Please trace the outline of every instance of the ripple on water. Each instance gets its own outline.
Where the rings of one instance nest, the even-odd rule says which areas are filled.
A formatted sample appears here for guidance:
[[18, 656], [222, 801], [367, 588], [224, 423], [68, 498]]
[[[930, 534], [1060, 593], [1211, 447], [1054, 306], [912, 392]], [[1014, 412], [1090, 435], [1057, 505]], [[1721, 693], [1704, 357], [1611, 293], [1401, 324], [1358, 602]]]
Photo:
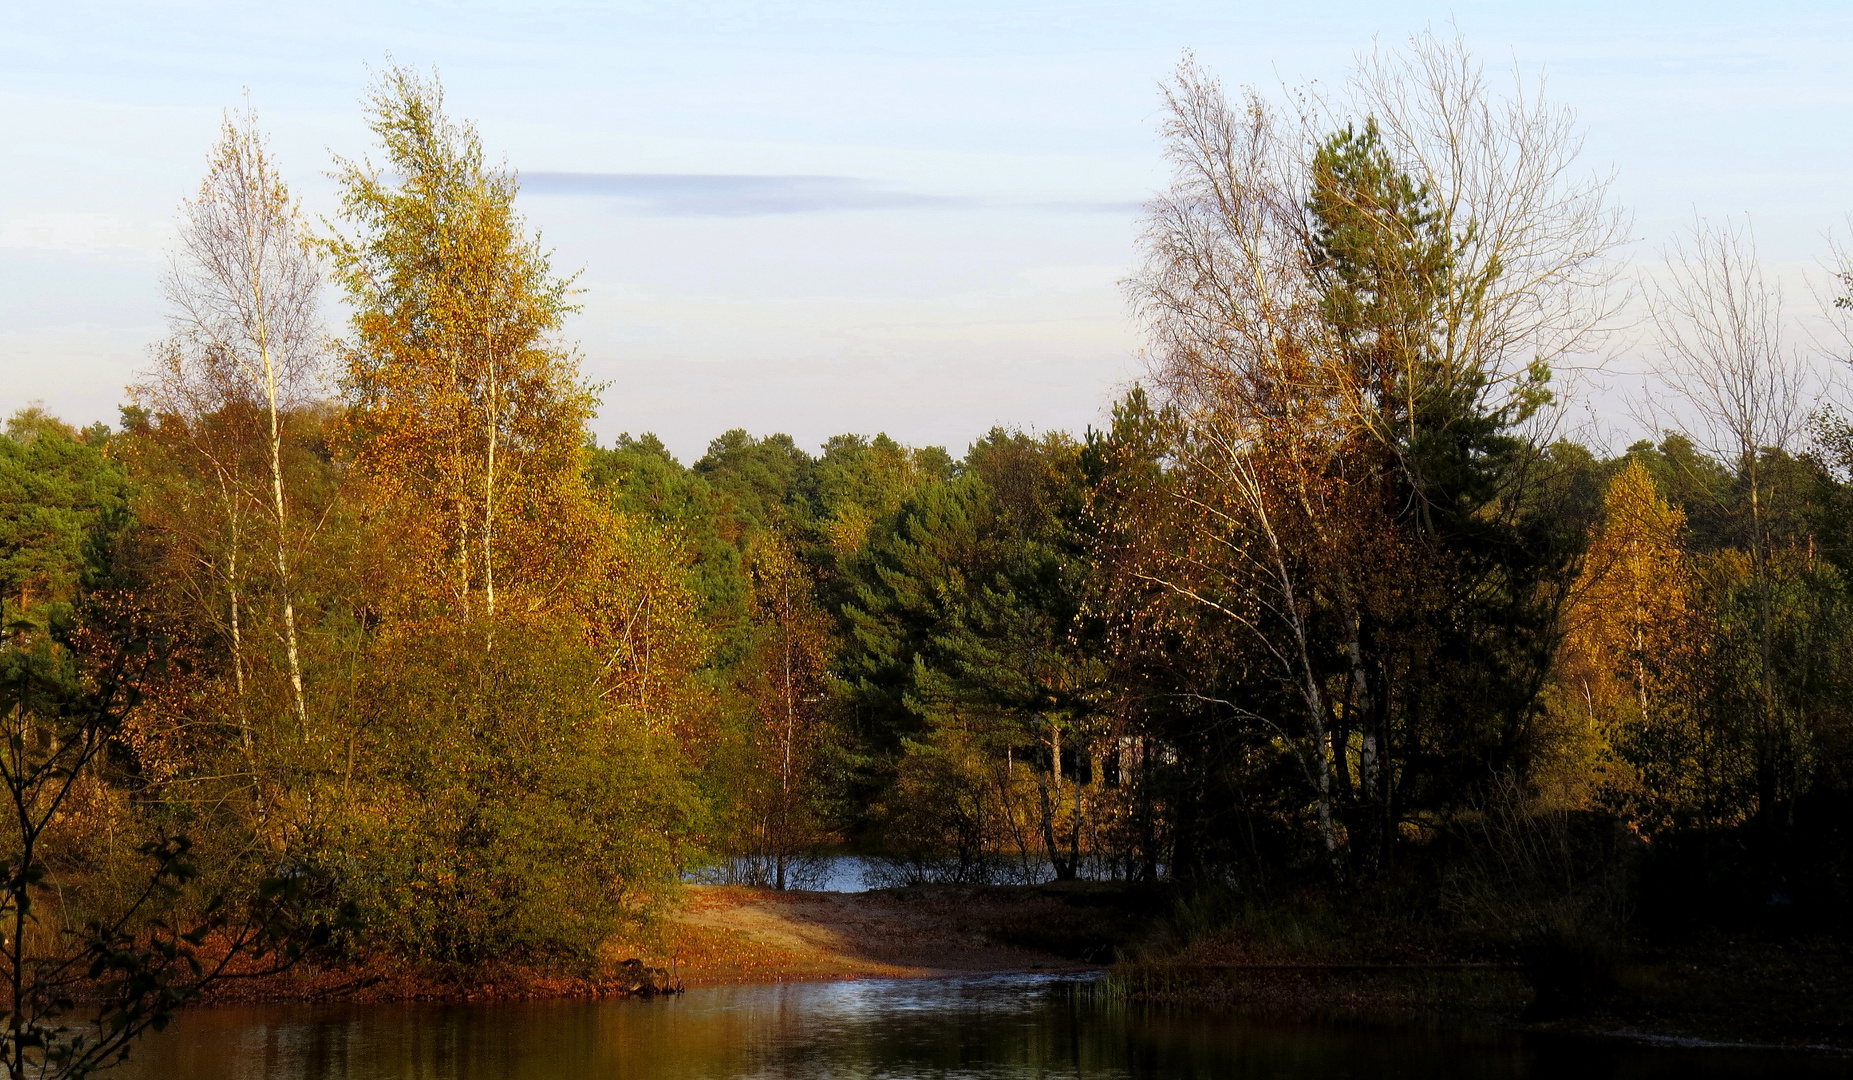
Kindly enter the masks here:
[[991, 1080], [1057, 1076], [1075, 1080], [1239, 1077], [1243, 1080], [1331, 1080], [1342, 1077], [1438, 1080], [1569, 1078], [1576, 1080], [1704, 1080], [1711, 1078], [1845, 1076], [1850, 1066], [1846, 1057], [1670, 1047], [1427, 1028], [1276, 1023], [1196, 1010], [1103, 1003], [1072, 991], [1077, 977], [1018, 974], [927, 980], [873, 980], [696, 989], [679, 998], [649, 1000], [229, 1007], [194, 1010], [139, 1048], [123, 1080], [519, 1080], [771, 1078], [969, 1078]]

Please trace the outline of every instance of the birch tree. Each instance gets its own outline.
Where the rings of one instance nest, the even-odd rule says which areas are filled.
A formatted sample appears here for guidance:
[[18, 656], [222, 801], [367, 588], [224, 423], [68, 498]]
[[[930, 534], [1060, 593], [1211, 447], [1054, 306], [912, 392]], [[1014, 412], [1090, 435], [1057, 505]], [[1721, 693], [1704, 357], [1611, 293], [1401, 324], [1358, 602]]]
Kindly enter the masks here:
[[1789, 451], [1806, 425], [1814, 388], [1806, 357], [1786, 336], [1783, 289], [1763, 274], [1750, 225], [1699, 221], [1663, 251], [1663, 273], [1652, 294], [1653, 323], [1660, 345], [1655, 377], [1681, 402], [1699, 446], [1720, 460], [1734, 463], [1746, 490], [1749, 513], [1749, 552], [1759, 658], [1756, 699], [1759, 798], [1766, 812], [1776, 800], [1782, 762], [1794, 756], [1786, 744], [1797, 738], [1786, 723], [1774, 681], [1775, 646], [1764, 455]]
[[1358, 420], [1345, 412], [1331, 334], [1325, 323], [1311, 263], [1311, 239], [1301, 202], [1309, 186], [1300, 125], [1251, 91], [1231, 106], [1218, 82], [1187, 61], [1165, 94], [1169, 117], [1164, 128], [1174, 183], [1148, 207], [1144, 272], [1130, 284], [1157, 351], [1156, 382], [1183, 425], [1176, 447], [1191, 481], [1177, 487], [1206, 542], [1191, 557], [1151, 576], [1155, 583], [1226, 618], [1259, 646], [1303, 707], [1303, 723], [1290, 730], [1278, 719], [1252, 716], [1276, 729], [1299, 763], [1313, 794], [1322, 848], [1336, 861], [1340, 841], [1333, 801], [1332, 707], [1320, 667], [1313, 610], [1315, 573], [1304, 552], [1345, 550], [1344, 517], [1326, 512], [1336, 492], [1334, 467]]
[[812, 805], [812, 786], [820, 757], [821, 710], [828, 663], [829, 625], [812, 598], [813, 579], [779, 531], [770, 529], [758, 539], [751, 553], [753, 615], [759, 639], [744, 665], [758, 730], [750, 738], [754, 752], [749, 768], [755, 775], [744, 793], [742, 810], [751, 817], [742, 840], [755, 875], [783, 891], [806, 872], [805, 858], [826, 834]]
[[[258, 417], [266, 484], [259, 502], [268, 521], [268, 557], [274, 568], [292, 701], [299, 727], [307, 729], [307, 711], [292, 581], [290, 512], [283, 459], [284, 415], [312, 400], [319, 385], [323, 346], [318, 307], [320, 268], [304, 233], [298, 207], [275, 165], [252, 109], [226, 116], [198, 195], [184, 203], [179, 240], [162, 283], [172, 332], [144, 392], [155, 408], [194, 426], [238, 427], [241, 413]], [[237, 559], [244, 525], [240, 438], [234, 433], [216, 449], [199, 442], [219, 484], [230, 538], [226, 576], [232, 594], [230, 618], [237, 678], [242, 693], [244, 678]]]
[[552, 274], [547, 255], [515, 210], [517, 176], [486, 162], [475, 127], [446, 116], [441, 85], [404, 68], [390, 68], [376, 80], [367, 103], [369, 123], [385, 154], [384, 162], [339, 160], [340, 216], [352, 230], [327, 239], [337, 278], [353, 306], [352, 337], [344, 343], [341, 382], [350, 410], [350, 440], [355, 466], [382, 505], [394, 508], [426, 592], [446, 595], [457, 617], [496, 616], [511, 583], [526, 593], [529, 607], [544, 606], [553, 585], [539, 568], [583, 523], [583, 423], [591, 415], [592, 396], [579, 381], [575, 356], [556, 337], [571, 306], [572, 282]]
[[1687, 426], [1704, 451], [1745, 471], [1752, 517], [1752, 551], [1760, 566], [1764, 558], [1763, 497], [1759, 457], [1766, 450], [1789, 451], [1806, 423], [1811, 386], [1805, 358], [1785, 333], [1785, 300], [1780, 283], [1766, 279], [1756, 253], [1754, 235], [1748, 224], [1714, 223], [1700, 219], [1663, 251], [1663, 274], [1653, 288], [1651, 312], [1659, 344], [1654, 375], [1687, 409]]
[[[1167, 91], [1166, 143], [1174, 181], [1147, 209], [1143, 270], [1128, 284], [1153, 345], [1153, 379], [1181, 426], [1176, 442], [1187, 481], [1174, 487], [1201, 529], [1200, 556], [1174, 564], [1158, 584], [1220, 614], [1262, 649], [1304, 710], [1293, 729], [1271, 715], [1248, 719], [1277, 727], [1308, 776], [1323, 845], [1335, 860], [1341, 843], [1334, 786], [1350, 786], [1354, 757], [1360, 797], [1374, 808], [1344, 830], [1354, 842], [1361, 828], [1386, 852], [1397, 825], [1400, 776], [1387, 740], [1398, 739], [1401, 760], [1509, 752], [1551, 658], [1546, 569], [1515, 518], [1530, 442], [1516, 433], [1549, 402], [1550, 363], [1590, 347], [1611, 313], [1603, 255], [1626, 234], [1601, 177], [1577, 175], [1575, 119], [1521, 82], [1500, 96], [1462, 45], [1427, 36], [1362, 58], [1343, 96], [1295, 93], [1283, 107], [1248, 89], [1234, 102], [1188, 59]], [[1465, 716], [1448, 694], [1471, 699], [1490, 697]], [[1453, 798], [1443, 781], [1427, 799]], [[1340, 656], [1344, 678], [1326, 670]]]

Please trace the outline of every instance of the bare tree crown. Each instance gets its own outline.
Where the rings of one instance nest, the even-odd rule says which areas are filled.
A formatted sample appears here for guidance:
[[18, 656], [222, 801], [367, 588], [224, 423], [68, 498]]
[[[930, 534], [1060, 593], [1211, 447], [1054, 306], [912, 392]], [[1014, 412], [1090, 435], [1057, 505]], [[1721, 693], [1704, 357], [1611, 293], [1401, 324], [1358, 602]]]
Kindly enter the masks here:
[[322, 273], [303, 229], [297, 207], [275, 166], [252, 110], [227, 115], [198, 194], [183, 204], [180, 237], [163, 282], [173, 339], [165, 365], [187, 367], [185, 383], [215, 388], [202, 408], [237, 402], [285, 409], [306, 403], [319, 389], [323, 346], [318, 304]]
[[1748, 223], [1712, 223], [1701, 218], [1663, 251], [1663, 275], [1652, 291], [1652, 316], [1660, 347], [1654, 371], [1658, 380], [1685, 404], [1691, 415], [1684, 418], [1706, 451], [1725, 461], [1739, 462], [1765, 449], [1789, 450], [1806, 423], [1811, 393], [1810, 373], [1804, 357], [1784, 335], [1784, 297], [1780, 283], [1765, 278], [1757, 255], [1754, 234]]
[[1275, 104], [1250, 87], [1231, 103], [1219, 83], [1186, 58], [1165, 94], [1168, 115], [1163, 130], [1173, 183], [1148, 205], [1143, 240], [1145, 263], [1127, 287], [1155, 345], [1156, 380], [1181, 404], [1228, 391], [1227, 379], [1251, 379], [1292, 356], [1322, 369], [1319, 357], [1335, 345], [1320, 317], [1309, 197], [1313, 158], [1326, 134], [1366, 120], [1396, 166], [1425, 194], [1452, 249], [1428, 344], [1443, 369], [1497, 410], [1505, 398], [1532, 392], [1546, 365], [1592, 347], [1617, 310], [1611, 288], [1616, 271], [1605, 256], [1627, 239], [1628, 219], [1609, 199], [1607, 178], [1575, 170], [1581, 141], [1572, 111], [1545, 103], [1539, 87], [1514, 74], [1511, 93], [1495, 95], [1482, 69], [1462, 43], [1423, 35], [1400, 49], [1383, 49], [1361, 58], [1344, 94], [1333, 98], [1302, 90]]

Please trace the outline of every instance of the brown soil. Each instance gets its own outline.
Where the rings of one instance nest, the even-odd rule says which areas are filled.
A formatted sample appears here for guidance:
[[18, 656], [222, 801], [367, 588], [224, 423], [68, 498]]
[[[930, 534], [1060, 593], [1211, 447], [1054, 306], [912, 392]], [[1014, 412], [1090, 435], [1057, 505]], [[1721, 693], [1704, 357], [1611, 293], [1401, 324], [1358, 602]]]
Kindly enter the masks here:
[[1014, 930], [1047, 916], [1061, 917], [1062, 895], [1032, 892], [942, 887], [855, 894], [783, 892], [734, 886], [694, 886], [658, 943], [633, 953], [653, 966], [670, 968], [688, 985], [880, 977], [925, 977], [958, 972], [1077, 970], [1090, 966], [1073, 958], [1016, 944]]

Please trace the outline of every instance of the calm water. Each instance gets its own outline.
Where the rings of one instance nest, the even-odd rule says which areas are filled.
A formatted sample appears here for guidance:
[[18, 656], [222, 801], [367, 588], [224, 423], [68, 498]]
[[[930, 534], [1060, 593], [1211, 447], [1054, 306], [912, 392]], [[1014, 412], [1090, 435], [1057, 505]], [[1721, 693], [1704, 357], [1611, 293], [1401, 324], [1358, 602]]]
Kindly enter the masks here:
[[927, 981], [870, 981], [694, 990], [679, 999], [647, 1001], [243, 1007], [196, 1010], [139, 1048], [124, 1077], [199, 1080], [601, 1080], [605, 1078], [1009, 1078], [1239, 1078], [1243, 1080], [1519, 1078], [1618, 1080], [1848, 1076], [1853, 1058], [1658, 1048], [1620, 1044], [1398, 1029], [1258, 1023], [1203, 1012], [1087, 1005], [1055, 992], [1057, 980], [1032, 975]]
[[[853, 893], [888, 887], [900, 883], [889, 879], [878, 862], [856, 855], [831, 855], [806, 861], [802, 866], [793, 868], [795, 888], [816, 891]], [[1042, 883], [1053, 879], [1053, 872], [1046, 860], [1038, 858], [1026, 860], [1008, 858], [1000, 860], [1001, 880], [1016, 884]], [[713, 884], [738, 883], [752, 879], [742, 876], [738, 869], [730, 875], [725, 866], [715, 866], [687, 875], [685, 881]], [[1111, 877], [1104, 868], [1091, 868], [1084, 863], [1081, 875], [1084, 879], [1094, 877], [1090, 870], [1098, 870], [1102, 878]]]

